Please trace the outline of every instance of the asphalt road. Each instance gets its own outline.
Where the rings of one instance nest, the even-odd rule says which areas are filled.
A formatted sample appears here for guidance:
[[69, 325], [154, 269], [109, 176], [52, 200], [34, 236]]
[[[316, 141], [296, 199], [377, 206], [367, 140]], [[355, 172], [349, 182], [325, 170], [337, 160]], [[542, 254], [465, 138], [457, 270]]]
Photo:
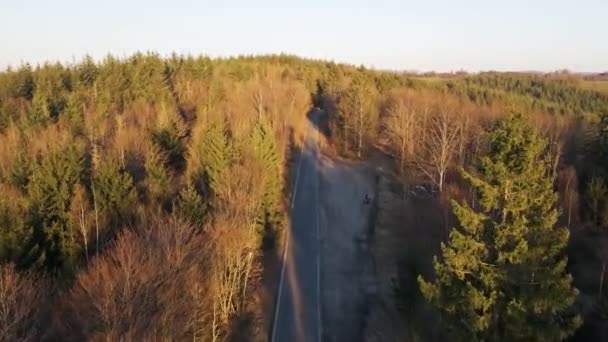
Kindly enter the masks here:
[[321, 263], [320, 254], [319, 207], [319, 152], [318, 147], [319, 133], [316, 127], [323, 112], [318, 111], [311, 113], [304, 140], [304, 144], [297, 168], [291, 210], [291, 225], [288, 234], [276, 303], [271, 342], [321, 341], [322, 333], [321, 287], [320, 272]]

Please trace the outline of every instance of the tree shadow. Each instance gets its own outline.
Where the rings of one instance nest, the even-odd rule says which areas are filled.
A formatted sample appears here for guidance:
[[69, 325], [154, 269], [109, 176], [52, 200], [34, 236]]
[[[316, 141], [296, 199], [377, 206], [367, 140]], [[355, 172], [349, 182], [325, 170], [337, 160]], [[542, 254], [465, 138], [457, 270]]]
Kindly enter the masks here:
[[283, 219], [283, 228], [277, 227], [273, 227], [273, 229], [266, 229], [263, 238], [263, 253], [262, 257], [263, 271], [262, 277], [263, 291], [263, 312], [265, 321], [264, 327], [266, 330], [266, 338], [269, 342], [272, 336], [275, 308], [278, 300], [277, 296], [282, 264], [282, 253], [285, 246], [284, 238], [287, 231], [290, 220], [290, 207], [294, 184], [295, 173], [298, 167], [297, 163], [301, 155], [301, 151], [295, 141], [293, 128], [289, 128], [288, 135], [288, 141], [284, 157], [284, 169], [288, 171], [283, 173], [283, 184], [285, 184], [282, 191], [282, 206], [284, 209], [285, 215]]
[[330, 119], [328, 114], [324, 111], [320, 109], [312, 109], [307, 113], [307, 117], [315, 129], [321, 133], [326, 139], [331, 139]]

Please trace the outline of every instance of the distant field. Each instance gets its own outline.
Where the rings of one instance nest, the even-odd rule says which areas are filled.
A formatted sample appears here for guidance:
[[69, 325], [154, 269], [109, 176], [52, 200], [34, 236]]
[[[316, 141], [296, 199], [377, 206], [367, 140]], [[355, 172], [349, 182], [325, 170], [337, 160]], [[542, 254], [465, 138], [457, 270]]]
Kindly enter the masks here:
[[582, 85], [583, 85], [584, 88], [595, 90], [608, 94], [608, 80], [599, 80], [595, 81], [583, 81]]

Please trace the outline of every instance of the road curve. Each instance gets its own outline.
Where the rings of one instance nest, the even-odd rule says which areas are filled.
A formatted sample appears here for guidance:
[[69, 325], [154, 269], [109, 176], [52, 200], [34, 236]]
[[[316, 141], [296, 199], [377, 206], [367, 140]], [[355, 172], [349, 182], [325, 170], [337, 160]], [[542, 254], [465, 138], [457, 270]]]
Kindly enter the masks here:
[[310, 120], [305, 134], [303, 146], [297, 166], [290, 216], [291, 223], [287, 234], [280, 279], [277, 296], [271, 335], [271, 342], [321, 341], [322, 331], [321, 315], [320, 270], [321, 265], [320, 254], [319, 209], [319, 165], [318, 160], [319, 152], [318, 147], [319, 133], [317, 129], [322, 111], [314, 111], [309, 114]]

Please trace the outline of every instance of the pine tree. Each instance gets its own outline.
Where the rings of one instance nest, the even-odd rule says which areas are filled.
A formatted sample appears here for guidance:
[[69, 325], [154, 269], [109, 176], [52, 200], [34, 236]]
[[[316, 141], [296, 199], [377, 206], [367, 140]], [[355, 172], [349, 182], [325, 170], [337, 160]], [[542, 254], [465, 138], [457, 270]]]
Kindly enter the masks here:
[[264, 191], [261, 203], [261, 212], [258, 219], [258, 223], [261, 231], [275, 225], [280, 224], [280, 210], [281, 182], [279, 170], [280, 164], [280, 160], [273, 133], [270, 125], [265, 117], [261, 117], [255, 126], [253, 132], [251, 139], [251, 143], [254, 157], [261, 163], [264, 176]]
[[548, 166], [542, 157], [546, 144], [524, 122], [522, 116], [515, 116], [505, 121], [490, 134], [490, 153], [480, 161], [480, 178], [462, 170], [463, 177], [470, 182], [476, 190], [481, 208], [477, 211], [464, 204], [452, 203], [460, 228], [452, 230], [447, 244], [442, 244], [442, 260], [434, 259], [436, 280], [431, 282], [419, 278], [421, 290], [425, 297], [442, 311], [454, 333], [462, 340], [517, 340], [536, 341], [561, 340], [571, 335], [581, 323], [580, 317], [566, 314], [578, 293], [572, 284], [572, 276], [566, 272], [566, 259], [564, 252], [569, 236], [567, 229], [555, 227], [559, 214], [554, 207], [556, 199], [552, 186], [553, 180], [548, 174]]

